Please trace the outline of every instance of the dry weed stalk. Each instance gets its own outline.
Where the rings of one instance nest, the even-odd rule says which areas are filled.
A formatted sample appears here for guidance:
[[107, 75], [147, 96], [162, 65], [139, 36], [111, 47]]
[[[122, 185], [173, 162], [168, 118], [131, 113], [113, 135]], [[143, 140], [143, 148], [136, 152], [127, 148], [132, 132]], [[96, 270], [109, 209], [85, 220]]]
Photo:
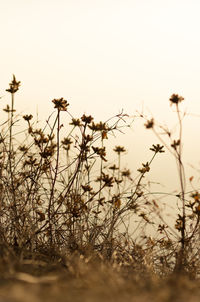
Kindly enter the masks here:
[[[148, 269], [160, 274], [172, 272], [176, 260], [179, 271], [186, 266], [195, 270], [195, 263], [199, 261], [198, 248], [188, 261], [188, 255], [192, 248], [199, 229], [200, 209], [200, 194], [195, 190], [191, 196], [193, 201], [186, 200], [184, 167], [182, 157], [182, 117], [179, 108], [179, 103], [184, 99], [174, 94], [170, 99], [171, 104], [175, 104], [179, 123], [179, 138], [173, 141], [171, 133], [165, 128], [165, 132], [170, 140], [170, 144], [166, 143], [157, 130], [153, 118], [147, 119], [145, 125], [147, 129], [152, 129], [163, 145], [153, 144], [150, 149], [153, 153], [152, 157], [138, 169], [137, 175], [133, 177], [130, 170], [121, 168], [121, 155], [126, 151], [124, 147], [117, 145], [113, 150], [117, 155], [116, 164], [108, 162], [108, 138], [127, 126], [127, 115], [122, 113], [117, 115], [105, 122], [95, 122], [92, 116], [83, 114], [80, 118], [74, 118], [68, 110], [69, 103], [62, 98], [52, 100], [55, 111], [48, 119], [43, 129], [38, 126], [38, 122], [34, 122], [31, 114], [24, 115], [22, 119], [26, 122], [27, 128], [20, 132], [20, 144], [14, 129], [20, 118], [15, 114], [14, 103], [15, 95], [19, 88], [20, 83], [14, 77], [7, 92], [11, 93], [11, 108], [8, 104], [4, 110], [8, 115], [7, 119], [1, 126], [0, 143], [1, 149], [0, 176], [0, 192], [1, 200], [0, 209], [1, 217], [0, 221], [1, 241], [4, 245], [13, 247], [16, 252], [21, 254], [25, 251], [49, 253], [55, 256], [65, 248], [70, 253], [75, 251], [81, 254], [86, 255], [96, 252], [104, 258], [124, 266], [133, 266], [137, 263], [141, 270]], [[145, 181], [146, 175], [150, 170], [152, 163], [157, 155], [164, 152], [164, 145], [175, 157], [177, 162], [181, 191], [177, 196], [180, 200], [182, 205], [174, 228], [166, 224], [156, 199], [150, 200], [151, 194]], [[144, 235], [149, 226], [155, 226], [158, 236], [154, 238]], [[176, 246], [180, 243], [172, 240], [171, 234], [177, 230], [180, 232], [181, 249]], [[137, 238], [131, 237], [130, 228], [138, 233]]]
[[[166, 127], [161, 126], [157, 126], [153, 118], [147, 120], [143, 114], [139, 116], [146, 119], [145, 128], [152, 129], [153, 132], [159, 140], [165, 147], [175, 158], [177, 166], [178, 172], [178, 177], [180, 185], [180, 193], [174, 196], [179, 199], [181, 203], [180, 212], [177, 208], [177, 218], [174, 227], [180, 234], [178, 241], [181, 245], [176, 247], [173, 251], [175, 257], [175, 261], [174, 272], [185, 272], [190, 271], [194, 263], [191, 259], [197, 259], [195, 255], [197, 255], [199, 251], [198, 246], [194, 245], [194, 239], [199, 237], [200, 206], [199, 192], [195, 190], [186, 193], [186, 183], [185, 168], [184, 168], [182, 151], [183, 147], [183, 125], [182, 121], [186, 114], [185, 112], [181, 114], [180, 107], [180, 103], [185, 99], [177, 94], [172, 94], [169, 100], [170, 101], [170, 105], [175, 106], [178, 122], [179, 129], [178, 130], [178, 138], [173, 139], [173, 133]], [[162, 233], [165, 233], [165, 235], [169, 236], [166, 228], [169, 226], [160, 225], [158, 230]], [[193, 202], [185, 196], [189, 194], [193, 198]], [[169, 140], [169, 142], [163, 138], [164, 134]], [[160, 134], [160, 130], [164, 131], [164, 133]], [[189, 180], [192, 181], [193, 177]], [[162, 259], [163, 262], [163, 256]]]
[[[24, 136], [20, 144], [14, 129], [20, 118], [15, 113], [14, 105], [15, 95], [21, 84], [14, 77], [7, 92], [11, 93], [11, 109], [9, 105], [3, 110], [8, 113], [8, 120], [2, 125], [1, 138], [1, 227], [6, 244], [13, 245], [17, 251], [46, 249], [61, 249], [65, 246], [72, 251], [92, 248], [103, 252], [107, 257], [111, 257], [113, 252], [120, 245], [116, 239], [120, 232], [120, 225], [124, 225], [128, 216], [134, 215], [146, 223], [146, 217], [143, 213], [141, 198], [140, 200], [140, 209], [137, 202], [142, 195], [139, 191], [144, 174], [150, 170], [150, 165], [156, 154], [163, 151], [161, 146], [154, 146], [152, 150], [154, 154], [149, 163], [143, 165], [142, 169], [139, 169], [140, 176], [139, 181], [131, 178], [131, 171], [121, 169], [121, 156], [125, 149], [121, 146], [116, 146], [114, 150], [118, 158], [118, 166], [109, 164], [107, 157], [107, 138], [127, 125], [126, 114], [121, 113], [105, 122], [95, 122], [92, 116], [84, 115], [80, 118], [74, 118], [68, 110], [69, 103], [62, 98], [52, 100], [56, 112], [50, 116], [44, 128], [39, 128], [38, 123], [34, 123], [32, 114], [23, 115], [23, 119], [27, 124], [26, 130], [20, 131], [20, 138]], [[127, 192], [130, 187], [135, 189], [131, 193]], [[64, 129], [68, 134], [63, 136]]]

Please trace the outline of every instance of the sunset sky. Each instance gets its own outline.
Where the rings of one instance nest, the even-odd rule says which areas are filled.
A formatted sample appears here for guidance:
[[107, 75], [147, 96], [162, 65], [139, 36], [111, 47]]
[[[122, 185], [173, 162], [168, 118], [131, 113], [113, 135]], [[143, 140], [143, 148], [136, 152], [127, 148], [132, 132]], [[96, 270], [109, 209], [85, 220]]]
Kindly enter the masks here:
[[[14, 73], [16, 77], [22, 84], [16, 98], [16, 108], [24, 113], [36, 113], [38, 108], [40, 119], [45, 118], [53, 111], [51, 99], [63, 97], [70, 103], [70, 110], [74, 116], [79, 116], [84, 113], [91, 114], [98, 120], [104, 120], [118, 113], [122, 110], [131, 116], [135, 115], [135, 111], [144, 108], [147, 114], [151, 115], [161, 122], [171, 125], [176, 124], [175, 114], [168, 100], [172, 93], [177, 93], [183, 96], [185, 100], [181, 108], [189, 113], [200, 114], [200, 0], [62, 0], [8, 0], [0, 2], [0, 47], [0, 84], [1, 108], [9, 102], [9, 95], [5, 91]], [[136, 164], [149, 160], [149, 152], [145, 153], [154, 141], [147, 130], [140, 130], [133, 122], [133, 127], [117, 144], [123, 142], [129, 151], [127, 160], [129, 168], [136, 171]], [[188, 116], [185, 120], [185, 140], [184, 145], [186, 163], [196, 164], [199, 169], [199, 133], [200, 117]], [[165, 159], [158, 160], [160, 166], [155, 167], [156, 174], [160, 169], [164, 172], [163, 181], [172, 181], [173, 171], [169, 169], [169, 161], [165, 154]]]

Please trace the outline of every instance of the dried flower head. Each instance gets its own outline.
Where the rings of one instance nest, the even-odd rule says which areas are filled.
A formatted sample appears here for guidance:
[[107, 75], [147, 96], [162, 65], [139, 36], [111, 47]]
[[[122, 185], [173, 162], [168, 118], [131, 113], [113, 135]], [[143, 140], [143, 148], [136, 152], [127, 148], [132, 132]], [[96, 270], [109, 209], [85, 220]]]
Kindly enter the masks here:
[[122, 172], [122, 176], [124, 177], [128, 177], [129, 178], [131, 174], [130, 170], [128, 169], [124, 169]]
[[100, 120], [100, 122], [95, 124], [93, 121], [91, 126], [90, 124], [89, 127], [89, 128], [94, 131], [108, 131], [109, 129], [109, 127], [105, 124], [107, 123], [102, 123]]
[[39, 153], [41, 156], [41, 157], [47, 159], [45, 158], [52, 157], [54, 155], [55, 151], [55, 149], [56, 145], [52, 145], [50, 146], [45, 148], [45, 150]]
[[6, 108], [5, 108], [2, 110], [8, 113], [17, 111], [15, 109], [11, 109], [9, 105], [7, 103]]
[[53, 99], [52, 101], [54, 104], [55, 105], [54, 108], [56, 108], [60, 111], [67, 111], [67, 107], [69, 106], [69, 103], [65, 100], [62, 98], [58, 99]]
[[97, 147], [93, 147], [92, 145], [92, 148], [94, 152], [95, 153], [99, 155], [102, 160], [107, 161], [106, 157], [105, 159], [106, 153], [106, 148], [104, 147], [101, 148]]
[[152, 117], [152, 119], [147, 121], [144, 125], [146, 128], [146, 129], [150, 129], [153, 128], [154, 124], [154, 120]]
[[81, 126], [81, 122], [80, 119], [78, 119], [72, 118], [72, 122], [68, 124], [75, 126], [73, 127], [78, 127], [76, 126], [80, 127]]
[[63, 144], [63, 148], [68, 151], [70, 149], [70, 145], [73, 143], [71, 139], [66, 137], [67, 138], [65, 138], [60, 142]]
[[25, 121], [29, 122], [33, 117], [31, 114], [29, 115], [24, 115], [23, 118]]
[[93, 140], [93, 136], [92, 135], [88, 135], [87, 133], [87, 136], [84, 132], [83, 134], [83, 137], [84, 141], [86, 144], [92, 141]]
[[13, 93], [14, 93], [18, 91], [19, 87], [21, 82], [20, 81], [16, 81], [15, 75], [13, 75], [13, 79], [11, 83], [9, 83], [10, 88], [5, 90], [8, 92]]
[[102, 172], [101, 176], [97, 178], [97, 180], [95, 181], [99, 182], [97, 181], [102, 181], [104, 182], [104, 186], [110, 187], [114, 186], [113, 185], [114, 180], [112, 176], [111, 178], [109, 175]]
[[86, 116], [84, 113], [82, 117], [81, 118], [81, 119], [84, 123], [89, 124], [92, 122], [93, 118], [90, 114], [90, 116]]
[[150, 171], [150, 167], [148, 161], [146, 164], [142, 163], [142, 165], [143, 167], [137, 170], [139, 171], [139, 172], [143, 174]]
[[153, 144], [151, 148], [149, 149], [152, 151], [156, 153], [161, 153], [166, 152], [162, 149], [165, 147], [158, 144], [156, 145]]
[[28, 151], [28, 147], [27, 147], [24, 145], [20, 146], [17, 148], [22, 152], [27, 153]]
[[179, 105], [178, 104], [184, 100], [184, 98], [183, 97], [178, 95], [179, 94], [172, 94], [172, 95], [169, 100], [171, 102], [171, 106], [173, 104]]
[[180, 139], [176, 140], [175, 139], [171, 145], [172, 148], [176, 150], [177, 150], [177, 146], [181, 145], [180, 144]]
[[82, 188], [84, 192], [91, 192], [93, 190], [91, 186], [87, 185], [81, 185]]
[[118, 152], [118, 155], [121, 153], [126, 151], [124, 147], [122, 146], [116, 146], [115, 149], [113, 149], [117, 154]]

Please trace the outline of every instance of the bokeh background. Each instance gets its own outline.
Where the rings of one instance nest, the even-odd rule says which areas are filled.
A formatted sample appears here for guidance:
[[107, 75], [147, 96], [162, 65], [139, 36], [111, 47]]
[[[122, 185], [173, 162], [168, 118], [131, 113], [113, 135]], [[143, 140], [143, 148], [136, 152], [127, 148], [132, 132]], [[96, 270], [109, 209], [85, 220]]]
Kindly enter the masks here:
[[[45, 120], [53, 110], [51, 99], [63, 97], [70, 103], [70, 112], [77, 118], [84, 113], [93, 115], [97, 121], [105, 121], [110, 117], [120, 113], [122, 109], [131, 117], [135, 117], [136, 111], [144, 111], [150, 117], [154, 117], [159, 123], [176, 129], [177, 122], [176, 115], [173, 108], [169, 106], [169, 98], [173, 92], [183, 96], [185, 100], [181, 106], [182, 111], [187, 112], [184, 122], [184, 159], [186, 166], [187, 180], [190, 176], [195, 175], [195, 185], [198, 189], [199, 178], [199, 154], [200, 144], [199, 140], [200, 118], [200, 21], [200, 0], [54, 0], [7, 0], [0, 2], [0, 83], [1, 109], [10, 101], [9, 94], [5, 92], [13, 73], [22, 84], [16, 98], [16, 107], [18, 112], [38, 114], [40, 120]], [[115, 145], [124, 145], [127, 151], [123, 159], [123, 165], [135, 173], [142, 163], [148, 161], [152, 155], [148, 148], [154, 143], [158, 143], [157, 139], [143, 127], [144, 121], [134, 120], [131, 127], [123, 134], [116, 138]], [[175, 189], [179, 190], [175, 160], [166, 153], [158, 156], [152, 167], [149, 178], [153, 182], [161, 182], [162, 186], [157, 190], [170, 191]], [[193, 165], [195, 169], [189, 166]]]

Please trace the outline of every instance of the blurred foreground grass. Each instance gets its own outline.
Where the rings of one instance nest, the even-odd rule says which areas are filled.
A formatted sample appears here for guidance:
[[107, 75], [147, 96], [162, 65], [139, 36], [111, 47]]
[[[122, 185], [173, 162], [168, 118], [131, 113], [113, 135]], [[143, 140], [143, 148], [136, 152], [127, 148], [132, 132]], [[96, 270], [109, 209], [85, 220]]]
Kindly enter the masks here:
[[137, 301], [145, 302], [149, 301], [160, 302], [185, 301], [198, 302], [200, 298], [200, 280], [195, 280], [190, 276], [182, 274], [173, 274], [164, 278], [160, 278], [147, 268], [143, 271], [139, 271], [133, 266], [121, 266], [113, 261], [108, 263], [104, 262], [96, 256], [87, 258], [76, 253], [73, 255], [67, 256], [59, 260], [53, 261], [50, 263], [45, 260], [24, 260], [16, 259], [8, 264], [1, 264], [0, 293], [0, 302], [23, 302], [27, 301], [32, 302], [46, 301], [50, 302], [61, 301], [72, 301], [77, 302], [85, 301], [89, 302], [114, 301]]

